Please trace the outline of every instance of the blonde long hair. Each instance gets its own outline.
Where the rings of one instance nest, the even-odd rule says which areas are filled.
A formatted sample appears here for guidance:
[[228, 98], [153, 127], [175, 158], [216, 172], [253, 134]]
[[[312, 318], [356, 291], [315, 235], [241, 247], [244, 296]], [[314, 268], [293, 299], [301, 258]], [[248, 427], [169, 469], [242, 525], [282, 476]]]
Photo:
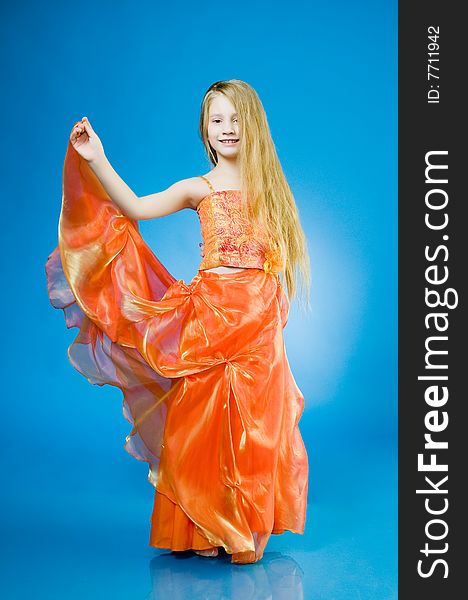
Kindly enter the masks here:
[[271, 135], [265, 111], [257, 94], [253, 88], [242, 80], [232, 79], [213, 83], [206, 92], [202, 102], [199, 129], [201, 138], [209, 159], [214, 166], [218, 163], [217, 154], [209, 142], [208, 137], [209, 109], [212, 100], [219, 93], [224, 94], [234, 106], [238, 114], [241, 140], [239, 155], [239, 162], [242, 197], [250, 200], [244, 204], [248, 220], [255, 219], [264, 225], [275, 247], [273, 251], [280, 253], [284, 267], [282, 274], [286, 282], [289, 301], [296, 295], [298, 274], [300, 295], [306, 308], [310, 308], [309, 300], [310, 284], [310, 262], [305, 235], [301, 225], [295, 200], [282, 169]]

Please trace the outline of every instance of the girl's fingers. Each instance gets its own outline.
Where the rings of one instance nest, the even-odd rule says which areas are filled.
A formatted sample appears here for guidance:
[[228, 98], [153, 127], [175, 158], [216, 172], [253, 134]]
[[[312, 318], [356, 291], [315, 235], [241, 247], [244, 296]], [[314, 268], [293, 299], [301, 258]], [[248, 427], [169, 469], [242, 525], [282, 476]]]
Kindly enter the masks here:
[[76, 122], [73, 127], [70, 137], [75, 141], [84, 133], [86, 132], [90, 138], [93, 131], [91, 125], [87, 117], [83, 117], [81, 121]]
[[87, 133], [89, 134], [93, 133], [93, 129], [87, 117], [83, 117], [83, 125]]
[[81, 122], [77, 122], [74, 126], [71, 133], [71, 138], [75, 141], [82, 135], [85, 130], [84, 126]]

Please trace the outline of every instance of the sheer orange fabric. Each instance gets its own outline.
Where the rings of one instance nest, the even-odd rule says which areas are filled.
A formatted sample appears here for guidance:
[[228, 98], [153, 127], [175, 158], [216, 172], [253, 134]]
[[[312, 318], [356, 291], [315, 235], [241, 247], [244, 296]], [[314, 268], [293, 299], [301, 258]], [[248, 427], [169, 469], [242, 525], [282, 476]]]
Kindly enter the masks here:
[[46, 272], [49, 297], [54, 308], [63, 309], [67, 326], [80, 328], [67, 353], [72, 364], [91, 384], [116, 386], [123, 391], [123, 413], [132, 426], [124, 447], [132, 456], [149, 464], [148, 480], [156, 488], [149, 545], [177, 550], [224, 547], [234, 562], [252, 562], [261, 558], [270, 534], [288, 530], [303, 534], [306, 514], [308, 465], [305, 447], [298, 426], [304, 402], [287, 363], [282, 331], [288, 319], [289, 303], [278, 276], [257, 268], [226, 274], [200, 270], [189, 283], [173, 278], [142, 239], [136, 222], [124, 216], [110, 199], [90, 167], [69, 144], [64, 163], [63, 192], [57, 246], [46, 261]]

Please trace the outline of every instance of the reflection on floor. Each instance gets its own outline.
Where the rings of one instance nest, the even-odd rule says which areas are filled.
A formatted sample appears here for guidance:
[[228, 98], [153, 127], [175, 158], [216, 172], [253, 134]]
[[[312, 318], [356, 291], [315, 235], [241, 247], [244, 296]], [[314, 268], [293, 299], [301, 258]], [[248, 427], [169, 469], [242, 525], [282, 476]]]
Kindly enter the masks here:
[[[200, 557], [191, 552], [173, 553], [148, 546], [149, 526], [152, 492], [141, 494], [141, 479], [134, 477], [134, 462], [123, 463], [127, 470], [120, 480], [112, 483], [112, 496], [101, 471], [80, 479], [84, 483], [77, 489], [55, 489], [30, 480], [28, 489], [7, 490], [1, 517], [2, 538], [0, 592], [4, 598], [46, 600], [204, 600], [253, 599], [293, 600], [397, 600], [397, 451], [387, 449], [354, 451], [347, 454], [319, 455], [318, 445], [310, 456], [309, 506], [304, 536], [288, 533], [271, 537], [262, 560], [254, 564], [233, 566], [224, 552], [213, 558]], [[115, 474], [122, 472], [122, 464], [115, 468]]]

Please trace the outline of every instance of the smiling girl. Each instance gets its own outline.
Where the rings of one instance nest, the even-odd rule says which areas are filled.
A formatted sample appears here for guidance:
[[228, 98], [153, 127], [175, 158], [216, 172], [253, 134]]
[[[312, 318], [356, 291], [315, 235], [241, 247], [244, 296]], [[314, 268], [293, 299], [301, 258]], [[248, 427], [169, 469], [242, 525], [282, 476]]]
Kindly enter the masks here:
[[[285, 352], [283, 333], [299, 277], [302, 292], [308, 292], [310, 277], [306, 243], [294, 198], [285, 178], [273, 144], [263, 106], [253, 88], [240, 79], [215, 82], [203, 97], [200, 120], [200, 135], [213, 168], [206, 174], [181, 180], [162, 191], [139, 198], [111, 167], [99, 138], [86, 116], [72, 128], [65, 158], [58, 244], [45, 265], [51, 305], [64, 311], [67, 327], [79, 327], [79, 333], [67, 351], [71, 364], [94, 385], [111, 384], [123, 390], [123, 414], [133, 426], [124, 447], [133, 457], [149, 463], [148, 479], [155, 488], [149, 545], [176, 551], [191, 549], [204, 556], [216, 556], [222, 547], [235, 563], [251, 563], [261, 559], [270, 535], [288, 531], [304, 533], [308, 483], [308, 459], [298, 425], [305, 401], [293, 378]], [[204, 247], [198, 271], [189, 284], [172, 276], [143, 241], [137, 221], [161, 217], [186, 208], [198, 212]]]

